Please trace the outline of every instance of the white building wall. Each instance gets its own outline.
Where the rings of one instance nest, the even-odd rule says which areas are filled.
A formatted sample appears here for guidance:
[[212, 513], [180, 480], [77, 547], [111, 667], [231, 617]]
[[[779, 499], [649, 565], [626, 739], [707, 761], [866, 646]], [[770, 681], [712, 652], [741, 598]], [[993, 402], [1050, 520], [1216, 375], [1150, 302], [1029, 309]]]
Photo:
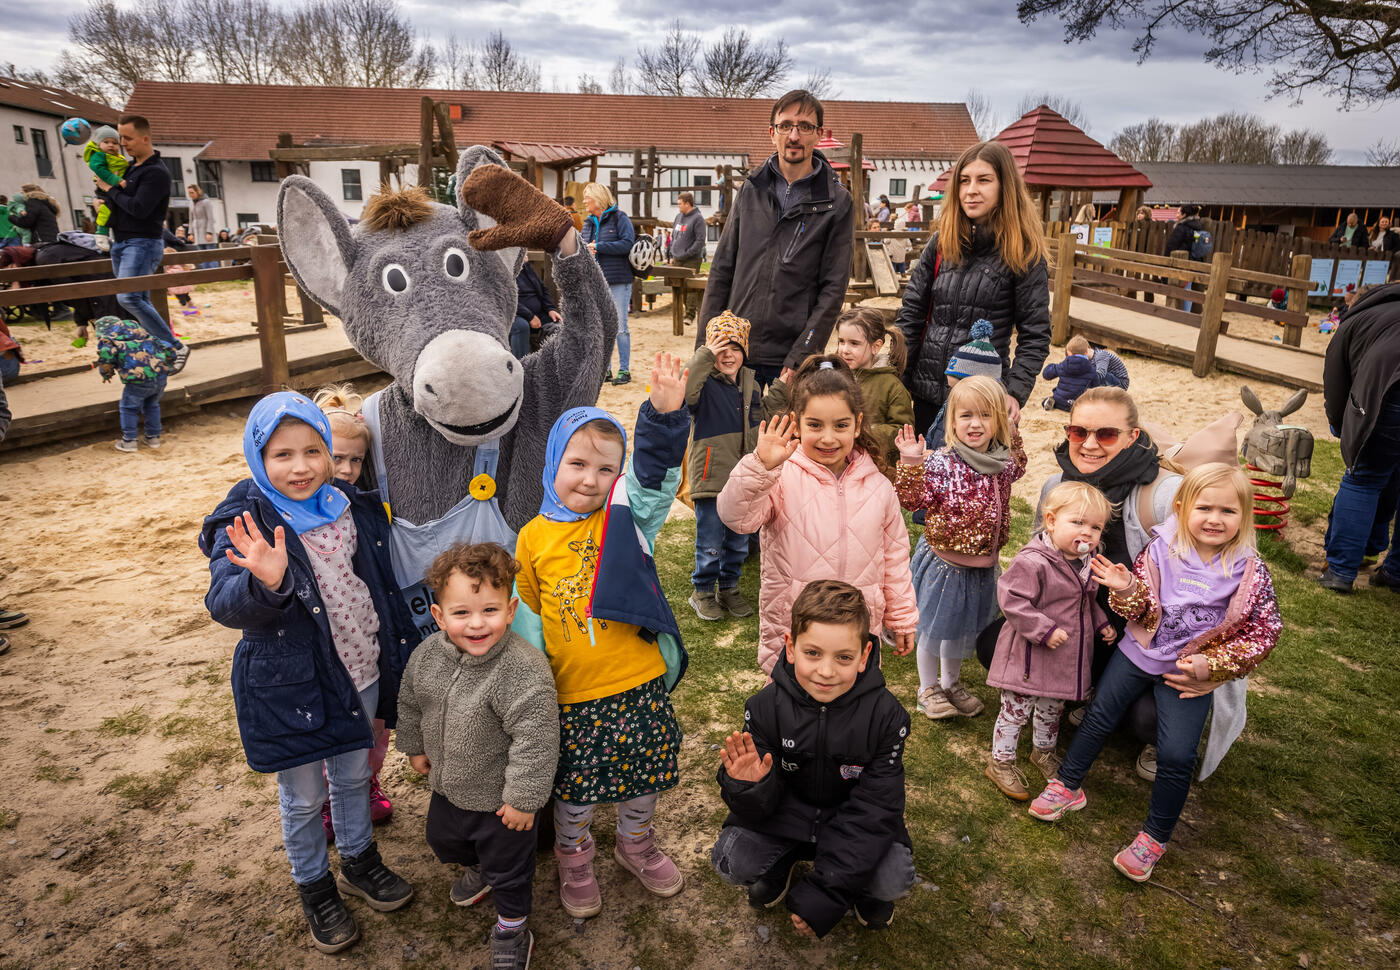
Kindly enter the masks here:
[[[0, 192], [8, 196], [17, 195], [21, 184], [31, 182], [38, 184], [60, 204], [61, 210], [58, 219], [60, 230], [77, 228], [82, 213], [94, 196], [92, 178], [82, 159], [82, 146], [68, 147], [62, 141], [58, 130], [65, 118], [0, 104], [0, 171], [3, 175]], [[34, 150], [32, 129], [43, 129], [54, 175], [47, 178], [40, 178]], [[24, 143], [16, 142], [14, 126], [20, 126], [24, 133]]]

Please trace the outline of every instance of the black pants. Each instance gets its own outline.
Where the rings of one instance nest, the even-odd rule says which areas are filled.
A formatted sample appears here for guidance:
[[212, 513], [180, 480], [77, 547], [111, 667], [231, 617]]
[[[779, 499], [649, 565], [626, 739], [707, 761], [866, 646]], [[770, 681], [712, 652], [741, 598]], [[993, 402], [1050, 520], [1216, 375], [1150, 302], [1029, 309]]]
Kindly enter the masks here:
[[486, 882], [491, 886], [498, 913], [509, 920], [524, 917], [531, 913], [532, 887], [535, 866], [536, 834], [533, 830], [520, 832], [509, 830], [494, 812], [472, 811], [459, 808], [440, 793], [434, 792], [431, 797], [426, 824], [426, 842], [441, 862], [471, 867], [479, 865]]

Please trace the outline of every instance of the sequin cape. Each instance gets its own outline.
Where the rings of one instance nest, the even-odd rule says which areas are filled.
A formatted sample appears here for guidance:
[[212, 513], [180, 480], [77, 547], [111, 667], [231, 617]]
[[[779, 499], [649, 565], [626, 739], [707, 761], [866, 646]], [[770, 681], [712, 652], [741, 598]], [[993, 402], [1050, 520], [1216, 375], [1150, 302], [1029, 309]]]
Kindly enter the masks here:
[[1011, 487], [1025, 473], [1027, 459], [1019, 432], [1013, 426], [1010, 447], [1011, 457], [1000, 474], [991, 476], [978, 473], [950, 446], [939, 449], [928, 455], [922, 465], [897, 464], [896, 487], [902, 506], [909, 510], [926, 509], [924, 539], [941, 558], [958, 566], [987, 567], [994, 564], [998, 553], [1009, 539]]
[[[1220, 624], [1194, 638], [1180, 650], [1179, 658], [1201, 653], [1209, 661], [1211, 681], [1226, 681], [1247, 675], [1268, 655], [1277, 644], [1281, 629], [1281, 617], [1268, 566], [1256, 555], [1251, 555]], [[1161, 620], [1159, 597], [1160, 571], [1149, 553], [1160, 543], [1164, 546], [1170, 540], [1159, 536], [1140, 553], [1134, 565], [1134, 584], [1124, 593], [1110, 592], [1109, 607], [1128, 620], [1128, 629], [1140, 643], [1150, 643]]]

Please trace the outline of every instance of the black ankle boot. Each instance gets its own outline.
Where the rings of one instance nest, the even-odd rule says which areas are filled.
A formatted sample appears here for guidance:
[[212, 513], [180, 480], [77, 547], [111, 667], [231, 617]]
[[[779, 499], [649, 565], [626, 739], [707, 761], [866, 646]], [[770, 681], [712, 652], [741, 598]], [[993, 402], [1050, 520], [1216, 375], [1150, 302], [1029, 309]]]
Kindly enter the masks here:
[[320, 879], [308, 884], [297, 884], [301, 904], [312, 934], [315, 947], [324, 953], [337, 953], [349, 947], [359, 939], [358, 927], [336, 888], [336, 882], [328, 871]]
[[790, 887], [795, 866], [801, 857], [801, 853], [795, 849], [790, 849], [779, 857], [771, 869], [760, 877], [749, 887], [747, 892], [749, 905], [756, 909], [772, 908], [784, 899]]
[[355, 857], [341, 856], [341, 873], [336, 883], [341, 891], [363, 898], [371, 908], [381, 912], [395, 910], [407, 904], [413, 896], [413, 889], [411, 885], [392, 871], [383, 863], [375, 842], [371, 842], [365, 851]]

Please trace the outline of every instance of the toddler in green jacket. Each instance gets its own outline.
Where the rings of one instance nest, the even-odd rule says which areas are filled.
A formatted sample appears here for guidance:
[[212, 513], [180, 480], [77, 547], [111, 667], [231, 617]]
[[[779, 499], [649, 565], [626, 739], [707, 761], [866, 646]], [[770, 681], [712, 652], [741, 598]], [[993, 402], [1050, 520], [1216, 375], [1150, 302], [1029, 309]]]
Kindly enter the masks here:
[[[117, 131], [110, 126], [103, 125], [93, 129], [90, 141], [84, 147], [83, 158], [86, 165], [103, 182], [110, 185], [124, 185], [124, 176], [129, 164], [128, 160], [123, 156]], [[111, 216], [111, 210], [105, 201], [98, 205], [96, 217], [95, 244], [101, 252], [110, 252], [110, 234], [109, 223]]]
[[553, 675], [547, 656], [509, 629], [519, 600], [510, 595], [519, 564], [499, 544], [457, 544], [437, 556], [424, 578], [435, 597], [430, 611], [439, 628], [415, 649], [403, 674], [398, 701], [397, 744], [415, 771], [427, 774], [432, 792], [426, 823], [426, 842], [441, 861], [465, 867], [449, 891], [454, 905], [471, 906], [493, 891], [499, 917], [490, 939], [493, 967], [528, 968], [534, 937], [524, 923], [530, 913], [536, 849], [535, 814], [548, 802], [559, 755], [559, 715]]

